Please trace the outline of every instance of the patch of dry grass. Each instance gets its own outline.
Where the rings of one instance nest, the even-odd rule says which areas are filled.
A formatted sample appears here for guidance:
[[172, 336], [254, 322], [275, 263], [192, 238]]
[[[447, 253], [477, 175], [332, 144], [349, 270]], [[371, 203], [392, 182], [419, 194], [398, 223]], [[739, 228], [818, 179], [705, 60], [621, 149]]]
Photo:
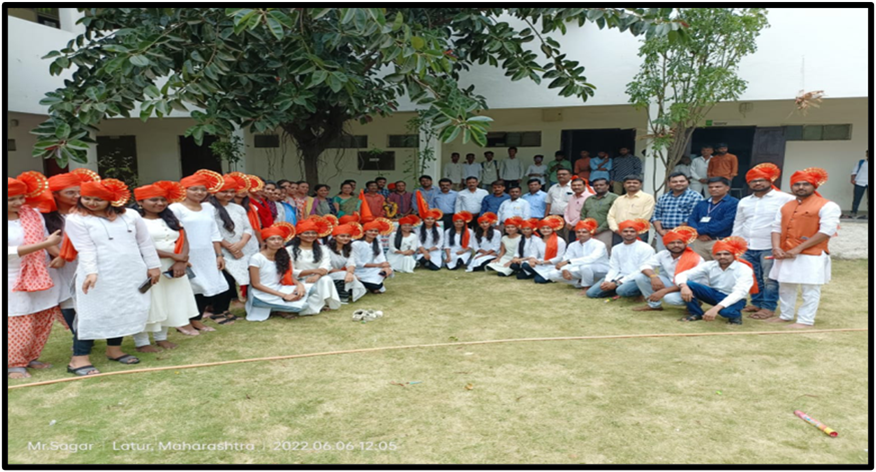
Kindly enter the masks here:
[[[447, 347], [333, 356], [111, 377], [8, 392], [8, 455], [11, 463], [666, 463], [866, 463], [868, 442], [868, 332], [788, 335], [572, 341]], [[776, 326], [746, 319], [742, 328], [719, 323], [676, 323], [681, 311], [635, 313], [629, 301], [585, 300], [566, 284], [544, 286], [482, 274], [441, 271], [400, 276], [388, 283], [388, 294], [368, 297], [336, 312], [294, 320], [273, 319], [264, 323], [239, 322], [197, 339], [171, 335], [180, 348], [160, 354], [139, 354], [145, 367], [369, 347], [531, 337], [773, 330]], [[833, 282], [824, 288], [817, 328], [867, 328], [868, 285], [867, 261], [836, 261]], [[33, 381], [67, 377], [61, 368], [69, 355], [69, 333], [56, 329], [42, 358], [58, 367], [34, 374]], [[251, 442], [256, 451], [159, 451], [159, 442]], [[30, 451], [28, 442], [94, 443], [91, 452]], [[798, 408], [838, 430], [841, 436], [833, 440], [794, 416]], [[368, 324], [350, 322], [350, 314], [357, 308], [383, 309], [386, 317]], [[101, 346], [91, 358], [103, 372], [129, 368], [104, 360]], [[112, 441], [153, 445], [152, 451], [114, 451]], [[393, 443], [395, 450], [379, 450], [380, 442]], [[403, 387], [390, 382], [422, 381]], [[337, 451], [340, 442], [355, 450]]]

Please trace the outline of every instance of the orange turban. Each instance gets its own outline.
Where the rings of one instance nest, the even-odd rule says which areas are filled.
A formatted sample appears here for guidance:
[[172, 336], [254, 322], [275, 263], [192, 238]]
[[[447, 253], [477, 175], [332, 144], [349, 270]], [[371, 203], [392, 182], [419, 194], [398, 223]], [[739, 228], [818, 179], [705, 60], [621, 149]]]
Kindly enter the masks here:
[[377, 229], [381, 235], [387, 235], [391, 233], [393, 228], [391, 221], [384, 218], [378, 218], [373, 221], [366, 223], [363, 227], [364, 231], [368, 231], [373, 229]]
[[442, 219], [444, 215], [442, 211], [439, 209], [431, 209], [420, 215], [425, 219], [426, 218], [430, 218], [438, 220]]
[[463, 211], [453, 215], [452, 220], [453, 221], [465, 221], [463, 222], [468, 223], [473, 219], [473, 215], [470, 212], [464, 211]]
[[80, 194], [83, 197], [94, 197], [102, 200], [109, 201], [112, 206], [117, 207], [121, 207], [125, 205], [130, 197], [130, 193], [125, 183], [115, 179], [102, 179], [104, 180], [93, 182], [85, 182], [81, 185]]
[[[824, 169], [812, 167], [795, 172], [790, 179], [792, 185], [803, 181], [808, 182], [817, 188], [827, 182], [828, 178], [828, 173]], [[814, 193], [820, 197], [821, 196], [817, 191]]]
[[184, 178], [180, 180], [180, 184], [187, 188], [201, 186], [207, 187], [209, 184], [207, 177], [203, 175], [199, 174], [195, 174]]
[[135, 200], [138, 201], [150, 198], [163, 197], [172, 203], [182, 201], [185, 197], [185, 190], [180, 183], [169, 181], [158, 181], [152, 184], [136, 188], [134, 191]]
[[339, 222], [342, 226], [343, 225], [348, 223], [359, 222], [359, 216], [358, 212], [354, 212], [353, 214], [343, 216], [339, 218]]
[[580, 221], [576, 224], [575, 229], [576, 232], [580, 230], [585, 230], [592, 235], [598, 227], [598, 223], [595, 219], [591, 218], [587, 218]]
[[261, 230], [260, 233], [263, 241], [273, 236], [280, 236], [286, 241], [292, 240], [296, 233], [296, 228], [289, 223], [285, 222], [279, 222]]
[[333, 236], [344, 235], [342, 234], [350, 235], [354, 239], [359, 239], [363, 236], [364, 230], [362, 226], [354, 222], [352, 223], [340, 225], [334, 228], [332, 234]]
[[[674, 241], [681, 240], [688, 244], [692, 243], [697, 238], [698, 234], [694, 228], [687, 226], [680, 226], [667, 232], [663, 237], [663, 243], [666, 245]], [[695, 267], [699, 264], [700, 256], [687, 245], [676, 266], [675, 275]]]
[[307, 219], [300, 222], [296, 225], [296, 230], [298, 234], [300, 234], [311, 231], [318, 233], [317, 223], [315, 220]]
[[[761, 163], [749, 170], [746, 174], [746, 181], [749, 182], [756, 179], [764, 179], [774, 183], [779, 178], [781, 171], [774, 163]], [[772, 184], [772, 189], [779, 190], [776, 186]]]
[[496, 224], [498, 221], [498, 217], [495, 213], [491, 212], [486, 212], [477, 219], [477, 221], [479, 224], [483, 222], [488, 222], [491, 224]]
[[513, 217], [505, 220], [504, 223], [505, 226], [513, 226], [518, 228], [522, 225], [523, 221], [522, 218], [518, 217]]
[[27, 186], [25, 183], [13, 178], [9, 177], [7, 179], [7, 196], [11, 197], [27, 194]]
[[83, 182], [79, 175], [72, 173], [66, 173], [52, 176], [48, 180], [50, 191], [54, 192], [57, 191], [72, 187], [79, 187]]
[[650, 230], [650, 224], [647, 220], [643, 219], [630, 219], [622, 222], [618, 224], [619, 231], [622, 231], [627, 228], [631, 228], [635, 229], [638, 234], [642, 234]]

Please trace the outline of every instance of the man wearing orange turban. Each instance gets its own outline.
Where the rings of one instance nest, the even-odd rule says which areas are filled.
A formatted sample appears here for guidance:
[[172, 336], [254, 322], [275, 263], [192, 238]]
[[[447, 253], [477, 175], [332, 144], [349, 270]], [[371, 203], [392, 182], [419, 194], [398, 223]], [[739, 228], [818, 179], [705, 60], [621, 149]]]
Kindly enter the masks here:
[[797, 311], [797, 322], [789, 326], [795, 328], [807, 328], [813, 326], [820, 299], [821, 286], [831, 280], [831, 265], [828, 244], [830, 238], [836, 234], [842, 210], [837, 204], [820, 196], [816, 189], [828, 180], [827, 172], [818, 168], [809, 168], [794, 173], [791, 178], [792, 190], [796, 198], [782, 206], [772, 224], [772, 251], [775, 261], [768, 277], [779, 281], [779, 296], [780, 318], [771, 318], [770, 322], [793, 322], [798, 288], [802, 291], [803, 303]]
[[[647, 305], [633, 308], [633, 311], [663, 311], [662, 304], [666, 303], [674, 306], [684, 306], [685, 303], [680, 294], [680, 289], [675, 282], [675, 275], [693, 268], [704, 262], [702, 258], [688, 246], [689, 242], [695, 240], [697, 235], [693, 228], [686, 226], [679, 226], [665, 233], [662, 237], [663, 244], [666, 249], [660, 251], [648, 260], [642, 267], [641, 273], [636, 276], [635, 281], [641, 292], [646, 299]], [[655, 272], [659, 267], [659, 275]]]
[[651, 224], [645, 219], [624, 220], [616, 225], [624, 242], [613, 247], [609, 262], [609, 270], [605, 277], [594, 283], [586, 293], [588, 298], [603, 298], [616, 294], [625, 297], [639, 297], [641, 293], [634, 280], [635, 276], [640, 273], [642, 265], [655, 254], [654, 248], [639, 239], [639, 234], [648, 232]]
[[587, 290], [593, 285], [594, 281], [605, 276], [609, 269], [609, 257], [605, 244], [593, 238], [593, 235], [600, 224], [593, 218], [587, 218], [577, 222], [574, 227], [576, 238], [567, 247], [562, 260], [556, 264], [555, 269], [549, 274], [548, 279], [557, 282], [566, 283], [582, 289], [581, 295], [585, 295]]
[[774, 186], [780, 175], [780, 169], [773, 163], [763, 163], [752, 168], [746, 174], [746, 180], [753, 193], [741, 199], [737, 206], [732, 235], [742, 237], [748, 244], [748, 249], [743, 257], [753, 265], [759, 289], [758, 294], [752, 296], [751, 305], [742, 311], [750, 313], [749, 317], [755, 319], [765, 319], [773, 317], [777, 306], [779, 283], [768, 276], [773, 264], [772, 255], [772, 245], [770, 233], [766, 229], [771, 227], [773, 221], [780, 208], [795, 198]]
[[[742, 238], [730, 237], [716, 242], [712, 248], [714, 260], [708, 261], [676, 275], [676, 283], [681, 289], [681, 297], [686, 302], [688, 311], [692, 314], [678, 320], [687, 322], [701, 320], [712, 321], [719, 315], [728, 319], [728, 324], [742, 325], [741, 311], [744, 307], [750, 291], [756, 290], [753, 270], [746, 261], [737, 259], [747, 250], [747, 245]], [[714, 306], [705, 313], [699, 303], [704, 302]]]

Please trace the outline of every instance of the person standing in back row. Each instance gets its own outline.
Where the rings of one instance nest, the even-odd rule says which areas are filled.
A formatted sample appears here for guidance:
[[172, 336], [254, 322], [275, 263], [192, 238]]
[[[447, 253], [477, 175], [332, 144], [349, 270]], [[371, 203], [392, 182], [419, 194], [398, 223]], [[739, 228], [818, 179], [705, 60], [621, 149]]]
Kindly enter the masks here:
[[460, 162], [460, 154], [454, 151], [451, 155], [451, 162], [444, 165], [443, 178], [451, 180], [451, 189], [457, 191], [464, 187], [464, 180], [467, 176], [464, 173], [464, 164]]
[[618, 155], [612, 159], [611, 170], [611, 179], [614, 193], [619, 195], [624, 194], [626, 186], [624, 182], [626, 177], [632, 175], [643, 175], [643, 168], [641, 159], [629, 153], [628, 147], [621, 147]]
[[499, 163], [494, 160], [494, 153], [491, 151], [484, 152], [485, 160], [481, 165], [481, 174], [480, 181], [484, 189], [488, 189], [492, 183], [499, 179]]
[[736, 155], [728, 153], [728, 147], [726, 143], [719, 143], [716, 147], [716, 152], [714, 157], [710, 160], [708, 168], [708, 177], [722, 177], [727, 179], [732, 184], [733, 179], [738, 173], [738, 159]]
[[853, 170], [851, 177], [851, 183], [854, 187], [854, 193], [851, 218], [867, 219], [868, 216], [857, 216], [859, 206], [865, 192], [867, 192], [868, 214], [870, 210], [871, 192], [869, 185], [869, 149], [865, 153], [865, 158], [859, 161]]
[[691, 183], [690, 186], [691, 190], [705, 196], [704, 190], [707, 190], [708, 176], [708, 168], [714, 151], [712, 145], [703, 145], [701, 149], [701, 156], [697, 156], [692, 159], [690, 170]]
[[588, 150], [584, 150], [580, 151], [580, 156], [574, 163], [573, 174], [589, 182], [590, 178], [591, 168], [591, 158]]
[[505, 181], [505, 184], [507, 188], [518, 186], [522, 177], [524, 176], [524, 166], [521, 160], [517, 156], [517, 148], [512, 146], [508, 148], [508, 158], [503, 160], [500, 164], [500, 178]]

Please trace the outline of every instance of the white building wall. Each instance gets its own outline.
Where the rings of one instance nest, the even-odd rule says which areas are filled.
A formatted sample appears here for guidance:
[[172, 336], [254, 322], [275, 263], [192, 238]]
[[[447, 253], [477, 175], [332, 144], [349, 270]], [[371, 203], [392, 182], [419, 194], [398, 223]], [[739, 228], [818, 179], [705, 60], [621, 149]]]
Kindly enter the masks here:
[[[8, 175], [12, 177], [16, 176], [23, 172], [32, 170], [44, 173], [44, 164], [42, 159], [31, 157], [33, 146], [37, 141], [38, 136], [28, 133], [31, 129], [35, 128], [47, 118], [47, 116], [22, 113], [9, 113], [5, 116], [7, 120], [7, 139], [15, 141], [16, 151], [7, 151], [6, 156]], [[14, 121], [18, 123], [15, 127], [11, 125]]]
[[195, 120], [188, 118], [168, 118], [166, 119], [151, 119], [145, 123], [137, 119], [120, 119], [106, 120], [99, 125], [100, 131], [97, 136], [110, 136], [131, 135], [135, 136], [137, 156], [137, 163], [140, 182], [148, 183], [159, 180], [177, 180], [181, 178], [181, 158], [179, 144], [179, 136], [183, 136], [186, 130], [195, 124]]

